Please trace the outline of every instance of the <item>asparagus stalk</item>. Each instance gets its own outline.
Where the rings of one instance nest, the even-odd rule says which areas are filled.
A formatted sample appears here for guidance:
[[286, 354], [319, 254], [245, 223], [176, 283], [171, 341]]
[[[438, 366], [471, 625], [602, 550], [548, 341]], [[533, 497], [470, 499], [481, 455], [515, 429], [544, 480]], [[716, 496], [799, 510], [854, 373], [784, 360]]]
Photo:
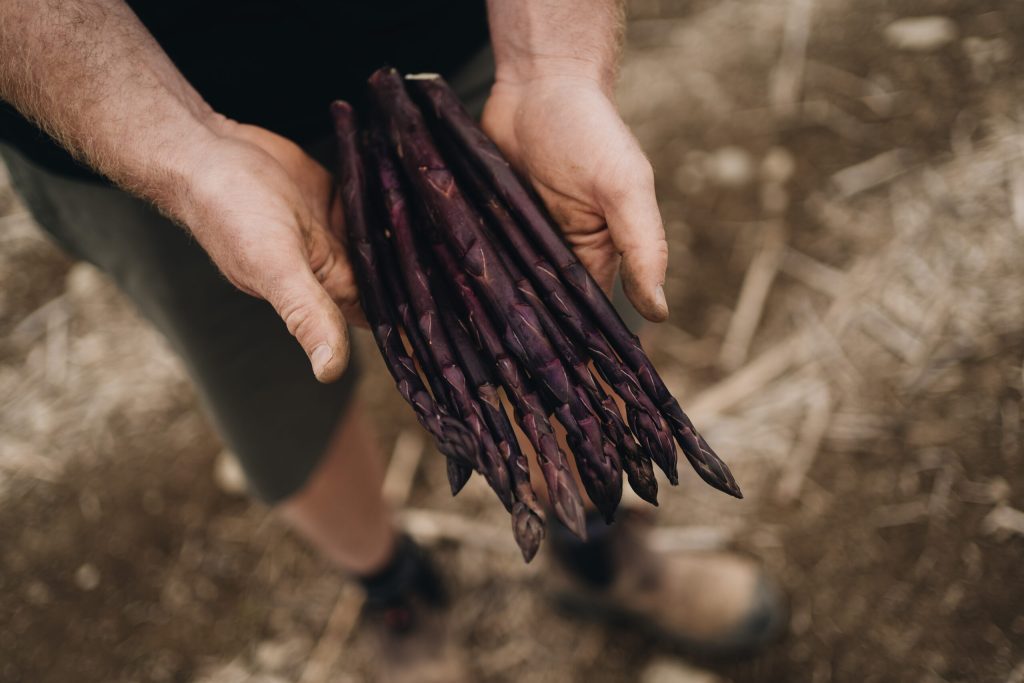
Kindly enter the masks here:
[[424, 386], [400, 338], [394, 312], [377, 273], [377, 252], [370, 237], [366, 213], [366, 189], [362, 163], [356, 140], [355, 114], [347, 103], [338, 101], [331, 105], [339, 146], [339, 185], [343, 198], [349, 235], [348, 244], [352, 262], [360, 283], [360, 299], [374, 338], [400, 393], [413, 409], [419, 422], [434, 438], [439, 450], [449, 458], [467, 465], [475, 465], [480, 444], [468, 428], [438, 405]]
[[[399, 263], [412, 309], [415, 313], [417, 327], [427, 343], [430, 353], [444, 380], [450, 400], [481, 443], [479, 468], [506, 508], [511, 511], [513, 502], [507, 464], [485, 424], [483, 409], [473, 398], [439, 315], [429, 284], [429, 275], [420, 259], [412, 228], [410, 212], [406, 202], [399, 172], [382, 141], [372, 140], [368, 151], [381, 191]], [[460, 473], [456, 472], [449, 476], [454, 477]]]
[[[450, 415], [458, 414], [458, 409], [451, 401], [440, 370], [435, 361], [426, 342], [419, 331], [415, 316], [400, 278], [383, 278], [386, 289], [398, 314], [398, 319], [413, 351], [413, 356], [419, 365], [429, 385], [435, 401]], [[474, 468], [449, 457], [446, 461], [446, 473], [452, 495], [457, 495], [467, 483]], [[376, 246], [379, 265], [384, 273], [398, 273], [399, 269], [391, 242], [378, 233], [370, 234]]]
[[634, 372], [644, 390], [657, 405], [668, 422], [687, 459], [701, 478], [714, 487], [736, 497], [743, 496], [728, 467], [699, 434], [667, 388], [643, 350], [638, 338], [630, 331], [603, 292], [566, 244], [534, 196], [523, 184], [496, 147], [479, 128], [444, 81], [439, 77], [419, 77], [412, 86], [431, 106], [432, 113], [457, 140], [463, 152], [487, 178], [496, 192], [517, 217], [529, 235], [557, 268], [563, 280], [577, 295], [621, 358]]
[[[610, 521], [621, 496], [621, 479], [602, 454], [603, 438], [599, 421], [580, 400], [564, 366], [541, 329], [532, 306], [522, 298], [492, 245], [483, 234], [481, 218], [465, 199], [429, 135], [422, 115], [406, 93], [402, 79], [394, 69], [380, 69], [370, 77], [371, 91], [388, 124], [391, 141], [426, 210], [479, 288], [501, 326], [505, 343], [515, 356], [539, 378], [560, 422], [564, 426], [582, 478], [595, 505]], [[618, 478], [620, 487], [613, 486]]]
[[579, 355], [574, 344], [568, 339], [529, 281], [506, 253], [498, 252], [524, 297], [534, 304], [534, 308], [543, 329], [562, 358], [573, 371], [579, 382], [577, 389], [582, 399], [600, 419], [608, 441], [605, 445], [606, 455], [613, 461], [615, 468], [626, 472], [631, 488], [644, 500], [657, 507], [657, 483], [649, 455], [640, 449], [632, 434], [623, 421], [618, 406], [595, 379]]
[[[440, 370], [430, 352], [429, 347], [420, 333], [408, 296], [398, 278], [385, 278], [387, 287], [406, 336], [413, 351], [413, 355], [426, 377], [435, 401], [441, 405], [448, 414], [458, 414], [458, 408], [452, 404]], [[449, 457], [446, 462], [446, 473], [452, 495], [457, 495], [468, 481], [474, 468]], [[399, 273], [399, 268], [391, 245], [386, 239], [377, 239], [379, 246], [378, 252], [381, 269], [385, 273]]]
[[509, 399], [513, 406], [516, 419], [535, 451], [547, 487], [549, 502], [555, 514], [567, 528], [581, 538], [585, 538], [586, 530], [583, 504], [564, 453], [559, 447], [541, 400], [515, 360], [508, 356], [499, 334], [492, 323], [484, 305], [478, 298], [467, 277], [444, 244], [435, 240], [432, 245], [437, 262], [450, 281], [468, 315], [469, 327], [475, 331], [482, 346], [494, 364]]
[[[524, 261], [545, 293], [547, 306], [513, 259], [503, 250], [498, 252], [523, 296], [532, 303], [543, 329], [562, 358], [573, 371], [581, 386], [585, 388], [613, 444], [623, 451], [625, 466], [631, 485], [641, 498], [657, 506], [657, 485], [649, 459], [654, 458], [672, 482], [676, 483], [675, 448], [663, 419], [640, 387], [634, 375], [620, 364], [602, 336], [590, 327], [577, 310], [566, 304], [572, 299], [548, 262], [539, 255], [493, 192], [472, 169], [461, 155], [453, 155], [453, 162], [462, 173], [462, 178], [474, 192], [479, 204], [488, 215], [498, 233], [506, 237], [512, 250]], [[594, 379], [589, 369], [579, 356], [575, 347], [555, 321], [549, 308], [559, 313], [565, 324], [590, 352], [602, 376], [623, 397], [633, 428], [649, 448], [642, 453], [622, 420], [618, 407]]]
[[[467, 379], [477, 392], [477, 398], [489, 426], [501, 452], [505, 455], [511, 474], [516, 501], [512, 511], [513, 534], [526, 562], [530, 562], [536, 553], [544, 536], [543, 512], [530, 480], [529, 464], [520, 446], [492, 378], [479, 352], [462, 323], [455, 315], [451, 306], [442, 297], [440, 309], [444, 325], [450, 332], [453, 344], [457, 352]], [[436, 287], [435, 292], [441, 293], [440, 287]]]
[[544, 330], [554, 342], [555, 347], [578, 376], [584, 373], [589, 377], [590, 385], [580, 384], [579, 390], [586, 392], [582, 397], [600, 419], [605, 433], [610, 439], [611, 457], [621, 463], [621, 470], [626, 473], [631, 487], [642, 499], [653, 505], [658, 506], [657, 495], [658, 488], [650, 455], [639, 447], [632, 433], [623, 420], [617, 404], [594, 378], [576, 353], [571, 341], [567, 339], [550, 314], [540, 301], [535, 290], [524, 280], [519, 280], [523, 294], [538, 302], [536, 309]]

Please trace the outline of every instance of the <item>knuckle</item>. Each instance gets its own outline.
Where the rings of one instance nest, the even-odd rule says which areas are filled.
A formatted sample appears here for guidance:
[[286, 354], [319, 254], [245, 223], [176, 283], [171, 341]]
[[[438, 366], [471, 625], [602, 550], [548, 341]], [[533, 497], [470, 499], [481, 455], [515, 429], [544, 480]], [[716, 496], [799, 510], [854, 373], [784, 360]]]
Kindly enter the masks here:
[[653, 192], [655, 186], [653, 169], [649, 161], [643, 155], [638, 155], [631, 160], [620, 164], [615, 172], [607, 175], [602, 192], [610, 201], [621, 203], [635, 198], [645, 200], [647, 195]]
[[340, 296], [336, 297], [336, 301], [343, 307], [349, 307], [356, 306], [359, 302], [359, 297], [357, 292], [353, 290], [345, 290]]
[[309, 307], [300, 303], [296, 300], [291, 298], [286, 298], [281, 304], [279, 310], [279, 314], [285, 323], [289, 333], [296, 337], [301, 342], [312, 328], [313, 315]]
[[270, 298], [271, 303], [285, 324], [289, 332], [306, 346], [306, 341], [311, 341], [310, 336], [315, 333], [320, 325], [321, 313], [321, 307], [315, 292], [293, 280], [282, 280], [277, 283]]
[[322, 284], [327, 282], [331, 276], [337, 264], [337, 259], [333, 251], [329, 249], [324, 249], [321, 255], [315, 252], [311, 256], [311, 260], [310, 265], [318, 281]]

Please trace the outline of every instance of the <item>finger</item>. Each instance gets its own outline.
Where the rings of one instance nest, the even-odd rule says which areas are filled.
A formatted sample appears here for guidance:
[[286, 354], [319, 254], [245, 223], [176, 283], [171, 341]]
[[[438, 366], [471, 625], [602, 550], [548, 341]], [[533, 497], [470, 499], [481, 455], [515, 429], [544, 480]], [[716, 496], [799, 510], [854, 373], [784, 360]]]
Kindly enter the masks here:
[[620, 257], [609, 234], [604, 216], [593, 207], [535, 180], [533, 184], [552, 217], [562, 230], [577, 257], [607, 295], [611, 293], [615, 274], [619, 268]]
[[616, 249], [623, 256], [620, 271], [626, 295], [639, 312], [650, 321], [659, 322], [668, 318], [668, 307], [663, 288], [668, 262], [668, 247], [655, 193], [653, 173], [649, 163], [637, 150], [638, 160], [631, 163], [626, 171], [609, 176], [614, 180], [598, 190], [611, 237]]
[[325, 233], [319, 233], [324, 236], [320, 238], [325, 244], [314, 246], [311, 261], [317, 279], [330, 296], [341, 309], [347, 322], [365, 327], [367, 324], [359, 302], [357, 286], [352, 268], [342, 247], [336, 240]]
[[349, 342], [345, 319], [339, 308], [311, 271], [306, 268], [290, 272], [277, 278], [263, 295], [271, 304], [285, 323], [289, 331], [297, 340], [307, 354], [317, 379], [322, 382], [332, 382], [339, 378], [347, 366], [349, 354]]
[[[615, 274], [619, 267], [621, 259], [617, 251], [609, 244], [592, 245], [588, 243], [577, 245], [573, 239], [573, 248], [580, 261], [605, 293], [610, 296], [613, 288]], [[607, 234], [606, 229], [601, 232]]]

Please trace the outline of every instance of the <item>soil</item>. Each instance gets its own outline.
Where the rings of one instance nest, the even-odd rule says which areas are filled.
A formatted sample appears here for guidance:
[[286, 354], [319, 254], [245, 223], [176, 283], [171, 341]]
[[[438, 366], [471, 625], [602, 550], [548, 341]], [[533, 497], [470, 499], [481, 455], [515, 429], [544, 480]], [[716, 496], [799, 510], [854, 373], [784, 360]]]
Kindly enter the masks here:
[[[745, 279], [771, 225], [783, 225], [786, 245], [852, 284], [857, 265], [891, 258], [950, 266], [948, 282], [904, 270], [869, 283], [860, 298], [904, 331], [863, 337], [856, 326], [835, 333], [836, 354], [782, 373], [750, 396], [694, 417], [735, 468], [748, 496], [742, 504], [706, 490], [693, 476], [663, 493], [658, 522], [667, 529], [718, 528], [731, 546], [762, 558], [791, 594], [793, 618], [786, 640], [752, 660], [701, 665], [725, 680], [739, 682], [856, 681], [1024, 682], [1024, 531], [996, 523], [999, 510], [1024, 510], [1024, 441], [1021, 437], [1024, 333], [1016, 291], [1024, 291], [1024, 271], [1011, 267], [1023, 234], [1024, 174], [1019, 158], [1024, 7], [993, 0], [821, 0], [633, 0], [619, 99], [624, 113], [653, 161], [673, 256], [667, 291], [675, 314], [668, 325], [647, 332], [652, 354], [686, 407], [700, 402], [734, 370], [718, 361]], [[358, 625], [349, 633], [324, 628], [349, 605], [344, 579], [218, 473], [220, 446], [177, 360], [104, 278], [87, 265], [72, 263], [41, 236], [4, 182], [0, 182], [0, 561], [0, 681], [292, 681], [307, 676], [309, 659], [329, 653], [327, 681], [373, 681], [378, 653]], [[477, 481], [452, 501], [439, 457], [426, 453], [415, 479], [408, 506], [451, 515], [497, 530], [493, 538], [446, 539], [433, 546], [454, 592], [453, 632], [481, 681], [652, 681], [654, 665], [680, 656], [633, 633], [562, 617], [548, 604], [545, 557], [526, 567], [507, 538], [507, 520]], [[829, 330], [831, 295], [785, 265], [773, 284], [743, 365], [773, 351], [817, 320]], [[389, 448], [401, 434], [420, 433], [363, 338], [362, 355], [368, 368], [362, 389]], [[836, 406], [793, 501], [774, 493], [801, 447], [817, 390]], [[894, 20], [926, 15], [948, 18], [956, 37], [923, 51], [896, 49], [884, 37]], [[808, 45], [787, 63], [783, 46], [805, 12], [810, 12]], [[797, 68], [797, 98], [772, 104], [772, 88]], [[895, 172], [878, 174], [858, 164], [897, 150]], [[936, 327], [912, 321], [937, 300], [949, 314]], [[868, 186], [846, 193], [836, 174], [853, 167]]]

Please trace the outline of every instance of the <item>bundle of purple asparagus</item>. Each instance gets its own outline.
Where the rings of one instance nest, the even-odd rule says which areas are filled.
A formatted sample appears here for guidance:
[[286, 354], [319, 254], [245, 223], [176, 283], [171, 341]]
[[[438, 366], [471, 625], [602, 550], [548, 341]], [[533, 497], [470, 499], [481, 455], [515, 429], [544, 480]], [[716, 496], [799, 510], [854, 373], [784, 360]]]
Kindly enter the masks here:
[[678, 480], [674, 439], [697, 474], [710, 485], [738, 498], [742, 495], [727, 466], [697, 432], [610, 301], [571, 251], [534, 193], [528, 189], [438, 75], [401, 77], [394, 69], [380, 69], [369, 80], [372, 106], [361, 130], [350, 105], [337, 101], [332, 107], [339, 147], [339, 184], [345, 212], [346, 237], [367, 320], [398, 389], [448, 460], [448, 477], [454, 495], [475, 471], [482, 475], [512, 516], [513, 535], [527, 562], [534, 556], [544, 536], [544, 511], [531, 480], [529, 463], [506, 411], [505, 401], [536, 457], [552, 512], [576, 535], [585, 535], [584, 503], [566, 453], [560, 448], [551, 419], [562, 429], [583, 489], [609, 524], [621, 499], [623, 474], [639, 497], [657, 506], [657, 486], [652, 463], [675, 485]]

